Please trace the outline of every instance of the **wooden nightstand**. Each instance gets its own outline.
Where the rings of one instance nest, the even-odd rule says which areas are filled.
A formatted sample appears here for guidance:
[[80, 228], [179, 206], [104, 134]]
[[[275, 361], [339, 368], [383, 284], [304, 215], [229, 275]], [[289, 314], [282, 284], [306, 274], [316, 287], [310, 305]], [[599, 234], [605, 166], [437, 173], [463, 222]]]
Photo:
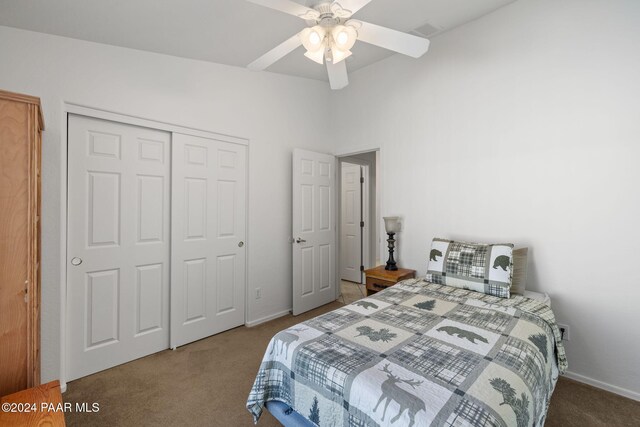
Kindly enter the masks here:
[[385, 270], [385, 266], [384, 265], [365, 270], [366, 280], [367, 296], [368, 296], [394, 285], [403, 280], [414, 278], [416, 272], [415, 270], [399, 268], [395, 271]]

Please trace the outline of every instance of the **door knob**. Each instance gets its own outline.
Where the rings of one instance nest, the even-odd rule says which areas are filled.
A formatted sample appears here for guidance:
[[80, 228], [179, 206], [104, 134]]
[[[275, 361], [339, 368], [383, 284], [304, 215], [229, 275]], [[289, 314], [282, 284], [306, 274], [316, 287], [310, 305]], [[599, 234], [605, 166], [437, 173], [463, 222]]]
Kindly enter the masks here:
[[81, 258], [75, 257], [71, 259], [71, 264], [74, 266], [79, 266], [84, 261]]
[[302, 239], [298, 237], [296, 240], [296, 243], [306, 243], [306, 240]]
[[244, 246], [244, 242], [242, 241], [241, 240], [238, 244], [238, 247], [242, 247]]

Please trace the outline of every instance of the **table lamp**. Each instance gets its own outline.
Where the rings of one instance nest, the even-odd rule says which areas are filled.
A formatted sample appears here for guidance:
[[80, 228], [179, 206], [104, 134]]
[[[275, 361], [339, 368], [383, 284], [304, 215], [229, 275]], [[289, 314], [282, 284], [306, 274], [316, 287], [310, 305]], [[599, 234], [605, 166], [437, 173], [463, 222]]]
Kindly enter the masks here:
[[394, 259], [394, 254], [395, 242], [394, 235], [400, 231], [400, 217], [395, 216], [391, 217], [384, 217], [385, 227], [386, 232], [388, 235], [388, 240], [387, 238], [389, 253], [389, 258], [385, 266], [385, 270], [395, 271], [399, 269], [398, 268]]

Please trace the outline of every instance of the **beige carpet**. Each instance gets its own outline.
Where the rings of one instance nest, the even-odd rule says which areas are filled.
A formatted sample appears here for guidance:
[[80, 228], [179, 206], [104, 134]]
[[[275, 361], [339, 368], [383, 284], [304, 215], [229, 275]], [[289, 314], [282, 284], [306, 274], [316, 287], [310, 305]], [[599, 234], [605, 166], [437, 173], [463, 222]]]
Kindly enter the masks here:
[[366, 297], [366, 288], [364, 285], [342, 280], [341, 283], [341, 295], [338, 301], [345, 304], [349, 304], [358, 300], [362, 298]]
[[[340, 307], [341, 303], [335, 302], [297, 317], [289, 315], [252, 328], [240, 327], [179, 348], [175, 351], [167, 350], [69, 383], [67, 392], [62, 396], [65, 402], [99, 402], [100, 411], [92, 414], [74, 413], [65, 414], [68, 426], [253, 426], [252, 418], [245, 408], [246, 400], [269, 340], [275, 333], [292, 325]], [[269, 413], [260, 420], [260, 425], [275, 426], [280, 425]]]
[[[98, 413], [84, 414], [67, 413], [66, 418], [68, 426], [252, 426], [252, 419], [244, 406], [265, 349], [272, 335], [285, 328], [341, 306], [341, 300], [297, 317], [287, 316], [252, 328], [240, 327], [180, 348], [175, 351], [167, 350], [69, 383], [63, 399], [68, 402], [99, 403], [100, 409]], [[547, 423], [547, 427], [566, 426], [586, 427], [591, 426], [640, 426], [640, 403], [562, 378], [553, 396]], [[343, 293], [346, 303], [358, 299], [362, 296], [354, 283], [342, 282]], [[259, 426], [278, 426], [278, 422], [266, 411], [260, 421]]]

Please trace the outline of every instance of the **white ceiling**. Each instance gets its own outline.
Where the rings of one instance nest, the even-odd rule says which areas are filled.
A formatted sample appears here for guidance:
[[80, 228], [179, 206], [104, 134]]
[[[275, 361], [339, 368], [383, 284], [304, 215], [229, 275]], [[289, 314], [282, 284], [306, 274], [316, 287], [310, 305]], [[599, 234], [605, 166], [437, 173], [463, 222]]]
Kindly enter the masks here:
[[[95, 42], [177, 56], [237, 66], [245, 66], [306, 26], [303, 20], [241, 0], [0, 0], [0, 25], [13, 27]], [[374, 0], [356, 14], [355, 18], [407, 32], [415, 30], [426, 36], [451, 29], [495, 10], [516, 0]], [[325, 68], [305, 58], [301, 47], [272, 66], [268, 70], [274, 72], [323, 80], [327, 80]], [[350, 72], [388, 57], [394, 53], [359, 41], [353, 49], [353, 56], [346, 62]], [[304, 5], [306, 0], [294, 0]]]

